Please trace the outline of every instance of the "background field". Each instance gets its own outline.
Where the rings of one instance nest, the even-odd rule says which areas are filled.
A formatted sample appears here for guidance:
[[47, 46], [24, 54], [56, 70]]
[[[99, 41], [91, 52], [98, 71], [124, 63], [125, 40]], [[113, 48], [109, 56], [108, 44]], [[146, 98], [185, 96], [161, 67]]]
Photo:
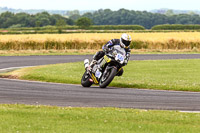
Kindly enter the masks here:
[[[46, 34], [24, 35], [0, 35], [0, 50], [60, 50], [79, 49], [77, 50], [84, 49], [94, 49], [96, 50], [101, 49], [102, 45], [106, 43], [111, 39], [116, 38], [120, 38], [121, 34], [122, 33], [78, 33], [76, 34]], [[182, 51], [199, 52], [200, 48], [200, 33], [198, 32], [172, 32], [170, 33], [130, 33], [131, 37], [132, 35], [133, 40], [130, 46], [133, 49], [139, 50], [143, 50], [158, 51], [156, 52], [169, 50], [176, 51]]]

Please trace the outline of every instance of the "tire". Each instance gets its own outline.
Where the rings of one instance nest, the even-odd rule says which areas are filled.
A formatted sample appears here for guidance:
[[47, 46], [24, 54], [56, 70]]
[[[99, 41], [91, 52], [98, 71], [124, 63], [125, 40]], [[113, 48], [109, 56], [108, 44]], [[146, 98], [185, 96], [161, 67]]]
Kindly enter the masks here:
[[81, 85], [84, 87], [90, 87], [93, 83], [89, 81], [90, 77], [89, 73], [88, 75], [87, 72], [85, 72], [82, 77], [81, 81]]
[[[117, 72], [118, 71], [114, 68], [110, 69], [107, 73], [103, 73], [102, 77], [99, 83], [99, 86], [102, 88], [106, 88], [114, 78], [116, 76]], [[107, 77], [105, 80], [102, 78], [105, 78], [105, 76]], [[109, 74], [109, 75], [106, 76], [107, 75], [105, 74]]]

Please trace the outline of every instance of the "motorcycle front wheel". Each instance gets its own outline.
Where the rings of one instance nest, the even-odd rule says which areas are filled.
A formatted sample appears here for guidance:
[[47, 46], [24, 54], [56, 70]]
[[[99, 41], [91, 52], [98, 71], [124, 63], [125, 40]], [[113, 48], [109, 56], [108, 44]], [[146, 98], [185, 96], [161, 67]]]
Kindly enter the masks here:
[[87, 72], [86, 70], [82, 77], [81, 81], [81, 85], [84, 87], [90, 87], [93, 83], [89, 81], [90, 77], [90, 76]]
[[99, 86], [102, 88], [106, 88], [114, 78], [116, 76], [117, 72], [117, 70], [113, 67], [114, 68], [110, 69], [105, 73], [103, 73], [101, 80], [100, 78]]

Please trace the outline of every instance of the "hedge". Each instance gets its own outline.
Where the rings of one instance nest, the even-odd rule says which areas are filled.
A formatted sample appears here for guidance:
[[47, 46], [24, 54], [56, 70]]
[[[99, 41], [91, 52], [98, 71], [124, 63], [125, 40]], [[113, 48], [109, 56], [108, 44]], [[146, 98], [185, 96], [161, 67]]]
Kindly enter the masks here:
[[[85, 29], [88, 30], [144, 30], [146, 29], [142, 26], [138, 25], [95, 25], [91, 26]], [[35, 30], [55, 30], [59, 29], [55, 26], [46, 26], [42, 27], [29, 27], [13, 28], [9, 28], [3, 30], [16, 31], [20, 31]], [[68, 25], [63, 27], [60, 29], [65, 30], [76, 30], [81, 29], [80, 27], [76, 26], [70, 26]]]
[[171, 25], [168, 24], [164, 25], [157, 25], [153, 27], [152, 26], [152, 30], [200, 30], [200, 25], [187, 25], [175, 24]]

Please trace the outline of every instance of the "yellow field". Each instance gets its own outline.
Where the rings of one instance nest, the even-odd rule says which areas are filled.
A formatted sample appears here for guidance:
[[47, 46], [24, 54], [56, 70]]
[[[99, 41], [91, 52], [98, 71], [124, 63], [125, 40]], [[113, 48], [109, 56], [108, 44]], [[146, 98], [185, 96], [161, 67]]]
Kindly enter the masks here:
[[[87, 49], [97, 49], [101, 48], [101, 46], [111, 39], [116, 38], [120, 38], [121, 34], [122, 33], [79, 33], [75, 34], [45, 34], [23, 35], [0, 35], [0, 50], [5, 50], [14, 49], [18, 50], [33, 49]], [[198, 50], [200, 47], [200, 32], [172, 32], [170, 33], [129, 33], [132, 37], [133, 42], [132, 40], [131, 48], [142, 49], [194, 49], [194, 48]]]
[[[96, 40], [109, 40], [113, 38], [120, 38], [121, 34], [122, 33], [77, 33], [74, 34], [42, 34], [24, 35], [0, 35], [0, 42], [11, 41], [31, 41], [29, 40], [38, 41], [54, 40], [59, 41], [72, 41], [76, 40], [81, 41], [88, 42]], [[174, 32], [170, 33], [129, 33], [132, 37], [133, 41], [136, 40], [146, 41], [150, 41], [154, 42], [157, 41], [161, 42], [170, 40], [171, 39], [178, 40], [178, 41], [182, 40], [187, 41], [200, 41], [200, 32]]]

